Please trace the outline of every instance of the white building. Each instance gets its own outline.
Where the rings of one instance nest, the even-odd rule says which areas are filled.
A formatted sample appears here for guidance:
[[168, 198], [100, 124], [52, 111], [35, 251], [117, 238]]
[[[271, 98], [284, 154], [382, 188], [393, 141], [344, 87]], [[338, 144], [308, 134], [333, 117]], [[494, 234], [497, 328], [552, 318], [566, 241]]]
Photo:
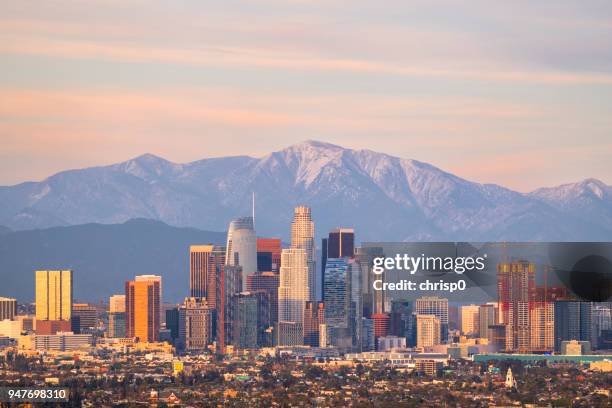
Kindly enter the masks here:
[[311, 210], [309, 207], [299, 206], [294, 209], [294, 216], [291, 227], [291, 248], [302, 249], [306, 252], [308, 271], [309, 300], [315, 300], [316, 290], [315, 283], [316, 265], [315, 261], [316, 251], [314, 240], [314, 222], [312, 221]]
[[[308, 263], [305, 249], [291, 248], [282, 250], [281, 257], [280, 279], [278, 293], [278, 311], [279, 331], [283, 326], [279, 324], [283, 322], [290, 323], [294, 323], [301, 326], [303, 321], [305, 302], [309, 300], [310, 290], [308, 276]], [[296, 338], [293, 334], [290, 336], [284, 336], [279, 332], [279, 340], [283, 338]], [[291, 328], [292, 334], [296, 330], [294, 325], [286, 325], [288, 329]]]
[[226, 257], [225, 261], [227, 265], [235, 266], [240, 265], [242, 268], [242, 291], [246, 291], [247, 277], [249, 274], [257, 272], [257, 240], [254, 225], [253, 217], [241, 217], [230, 222], [227, 238]]

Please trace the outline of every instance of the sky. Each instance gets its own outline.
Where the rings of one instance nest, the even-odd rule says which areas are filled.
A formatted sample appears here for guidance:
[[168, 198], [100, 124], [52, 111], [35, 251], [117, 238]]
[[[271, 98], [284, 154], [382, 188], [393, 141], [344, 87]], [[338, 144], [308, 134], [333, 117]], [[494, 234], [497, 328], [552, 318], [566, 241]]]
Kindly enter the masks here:
[[226, 155], [261, 156], [304, 140], [312, 139], [424, 161], [472, 181], [500, 184], [522, 192], [593, 177], [612, 185], [612, 4], [609, 0], [575, 1], [408, 1], [271, 0], [267, 1], [71, 1], [0, 1], [0, 186], [41, 179], [62, 170], [115, 163], [149, 152], [179, 163]]

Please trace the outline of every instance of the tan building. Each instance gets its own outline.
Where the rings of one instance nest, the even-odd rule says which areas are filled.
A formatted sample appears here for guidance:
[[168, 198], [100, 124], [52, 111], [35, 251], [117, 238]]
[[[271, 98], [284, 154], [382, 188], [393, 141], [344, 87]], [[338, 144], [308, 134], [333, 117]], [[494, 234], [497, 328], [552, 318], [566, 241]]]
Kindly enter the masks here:
[[441, 334], [441, 323], [439, 318], [434, 315], [427, 315], [417, 314], [416, 318], [417, 320], [417, 340], [416, 345], [418, 348], [431, 347], [441, 343], [440, 332]]
[[314, 300], [316, 291], [315, 286], [315, 279], [316, 267], [315, 260], [314, 227], [314, 222], [312, 221], [311, 210], [309, 207], [299, 206], [294, 209], [294, 216], [291, 227], [291, 248], [298, 249], [303, 249], [306, 253], [308, 272], [308, 278], [309, 296], [307, 300]]
[[39, 321], [49, 320], [56, 321], [67, 321], [71, 319], [73, 296], [73, 274], [71, 270], [42, 270], [36, 272], [35, 282], [36, 292], [36, 319]]
[[36, 306], [36, 333], [43, 335], [51, 335], [61, 331], [71, 331], [71, 323], [73, 299], [73, 274], [71, 270], [41, 270], [35, 272]]
[[157, 280], [144, 280], [140, 281], [129, 281], [125, 283], [126, 297], [126, 311], [127, 315], [126, 324], [126, 333], [127, 337], [136, 338], [142, 342], [154, 342], [159, 339], [160, 321], [160, 282]]
[[0, 297], [0, 321], [5, 319], [12, 320], [14, 319], [16, 314], [17, 304], [16, 299], [12, 298]]
[[477, 336], [479, 333], [479, 305], [468, 305], [466, 306], [461, 306], [461, 330], [463, 334], [468, 335], [472, 335]]
[[551, 302], [532, 302], [530, 313], [530, 350], [533, 352], [552, 352], [554, 349], [554, 304]]
[[112, 295], [109, 299], [109, 312], [112, 313], [122, 313], [126, 311], [125, 301], [127, 296], [123, 295]]

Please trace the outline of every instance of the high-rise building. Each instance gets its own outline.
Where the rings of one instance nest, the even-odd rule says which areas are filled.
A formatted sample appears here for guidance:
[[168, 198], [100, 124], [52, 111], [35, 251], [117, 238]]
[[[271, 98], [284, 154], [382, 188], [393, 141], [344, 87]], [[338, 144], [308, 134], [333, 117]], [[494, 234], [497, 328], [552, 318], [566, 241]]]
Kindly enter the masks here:
[[136, 338], [142, 342], [154, 342], [159, 340], [161, 299], [160, 298], [160, 281], [156, 280], [146, 280], [136, 281], [127, 281], [125, 285], [126, 307], [127, 318], [126, 321], [126, 336], [132, 338]]
[[160, 305], [163, 301], [163, 294], [162, 277], [158, 275], [146, 274], [142, 275], [136, 275], [135, 277], [135, 281], [139, 282], [140, 281], [154, 281], [159, 283]]
[[535, 302], [535, 264], [525, 261], [500, 263], [497, 267], [498, 281], [498, 317], [501, 323], [506, 325], [506, 350], [510, 351], [529, 352], [531, 347], [530, 318], [530, 302]]
[[344, 258], [328, 258], [324, 275], [325, 289], [323, 296], [325, 307], [325, 322], [327, 329], [327, 338], [328, 344], [343, 348], [359, 348], [361, 341], [361, 314], [357, 311], [361, 309], [361, 271], [358, 264], [354, 259]]
[[233, 343], [232, 337], [233, 335], [233, 322], [234, 324], [233, 313], [236, 309], [233, 307], [234, 295], [241, 292], [242, 284], [242, 266], [225, 265], [221, 270], [217, 278], [216, 289], [217, 289], [216, 300], [217, 304], [216, 309], [217, 322], [216, 327], [216, 334], [218, 345], [218, 351], [225, 354], [225, 347]]
[[217, 277], [225, 263], [225, 250], [222, 246], [206, 245], [190, 245], [190, 297], [205, 298], [210, 309], [214, 309], [216, 304], [216, 283]]
[[[302, 333], [301, 338], [297, 344], [303, 344], [303, 318], [305, 302], [310, 300], [309, 275], [309, 271], [307, 254], [306, 250], [299, 248], [282, 249], [280, 276], [278, 294], [278, 311], [279, 333], [279, 341], [297, 341], [294, 332], [299, 331]], [[285, 336], [281, 331], [285, 329], [291, 331]], [[293, 323], [290, 325], [280, 325], [280, 323]], [[279, 345], [297, 345], [295, 344], [284, 344], [280, 343]]]
[[418, 315], [435, 315], [440, 321], [440, 341], [445, 343], [448, 338], [449, 310], [448, 303], [448, 299], [434, 296], [427, 297], [418, 298], [415, 302], [415, 310]]
[[262, 291], [268, 292], [270, 312], [270, 325], [273, 326], [278, 320], [278, 301], [279, 275], [278, 273], [270, 272], [257, 272], [259, 273], [254, 273], [247, 276], [247, 291], [251, 292]]
[[419, 347], [431, 347], [441, 343], [440, 332], [441, 334], [441, 322], [437, 315], [430, 314], [416, 314], [417, 337], [416, 346]]
[[374, 327], [374, 323], [372, 319], [363, 317], [362, 320], [362, 342], [361, 351], [363, 352], [374, 351], [376, 347], [375, 338]]
[[309, 301], [305, 305], [303, 326], [304, 334], [304, 344], [313, 347], [319, 347], [320, 343], [320, 330], [322, 325], [325, 325], [325, 305], [323, 302]]
[[593, 333], [594, 329], [592, 319], [592, 303], [580, 301], [554, 301], [554, 348], [556, 352], [560, 351], [562, 342], [572, 340], [593, 342]]
[[71, 270], [41, 270], [36, 272], [36, 315], [37, 321], [43, 321], [47, 320], [54, 321], [70, 321], [72, 314], [73, 290], [73, 274]]
[[281, 238], [257, 238], [257, 272], [274, 272], [278, 273], [280, 269], [281, 253]]
[[593, 304], [592, 310], [594, 330], [593, 339], [593, 344], [594, 348], [608, 350], [612, 349], [612, 302], [602, 302]]
[[73, 332], [79, 334], [86, 329], [95, 329], [97, 326], [97, 310], [95, 307], [88, 304], [80, 303], [74, 303], [72, 313], [72, 324]]
[[393, 300], [391, 303], [391, 318], [390, 325], [391, 323], [390, 331], [391, 335], [403, 337], [409, 337], [411, 317], [414, 310], [414, 305], [412, 301], [406, 300]]
[[390, 331], [390, 313], [379, 313], [377, 314], [372, 314], [371, 319], [373, 322], [374, 330], [374, 334], [375, 340], [380, 337], [388, 336]]
[[0, 321], [5, 320], [14, 320], [15, 316], [17, 312], [17, 304], [16, 299], [4, 297], [0, 297]]
[[378, 290], [373, 290], [373, 280], [378, 279], [385, 280], [384, 273], [378, 276], [372, 273], [371, 270], [374, 258], [385, 256], [382, 247], [360, 247], [355, 249], [355, 259], [360, 265], [362, 277], [363, 311], [363, 316], [368, 317], [374, 314], [385, 313], [386, 291]]
[[471, 305], [467, 305], [461, 306], [461, 332], [466, 335], [478, 336], [480, 327], [479, 326], [479, 306], [473, 304]]
[[206, 299], [191, 297], [185, 299], [182, 305], [179, 306], [178, 311], [179, 316], [178, 321], [179, 346], [181, 349], [189, 352], [204, 351], [212, 340], [212, 315], [207, 303]]
[[110, 296], [109, 301], [109, 313], [118, 313], [125, 312], [126, 310], [126, 299], [125, 295], [116, 294], [118, 295], [114, 295]]
[[67, 332], [71, 330], [71, 325], [73, 294], [73, 274], [71, 270], [45, 270], [36, 272], [36, 333], [42, 335], [50, 335], [60, 332]]
[[[354, 243], [355, 239], [354, 230], [351, 228], [336, 228], [329, 232], [328, 238], [323, 238], [322, 243], [322, 262], [321, 269], [324, 273], [325, 270], [327, 258], [354, 258], [355, 254], [355, 250]], [[322, 293], [324, 292], [324, 288], [322, 286]], [[324, 285], [324, 278], [322, 281]]]
[[354, 229], [350, 228], [336, 228], [329, 232], [327, 247], [327, 254], [328, 258], [353, 258], [355, 254], [354, 242], [355, 238]]
[[262, 291], [256, 292], [244, 292], [234, 295], [234, 299], [233, 306], [235, 309], [233, 313], [234, 322], [233, 327], [233, 346], [239, 349], [253, 349], [258, 347], [269, 346], [265, 333], [270, 327], [270, 320], [269, 297], [267, 292]]
[[126, 324], [127, 314], [124, 312], [113, 312], [108, 314], [108, 320], [107, 337], [114, 338], [126, 338]]
[[122, 338], [126, 337], [126, 308], [125, 295], [112, 295], [109, 299], [109, 311], [108, 318], [107, 337], [114, 338]]
[[479, 321], [479, 336], [482, 338], [487, 338], [491, 343], [492, 339], [492, 335], [490, 326], [496, 325], [497, 321], [497, 308], [495, 304], [483, 304], [479, 306], [479, 311], [478, 315]]
[[309, 296], [307, 300], [314, 300], [316, 293], [316, 281], [315, 277], [316, 271], [315, 254], [316, 250], [314, 242], [314, 222], [312, 221], [311, 210], [309, 207], [299, 206], [294, 209], [294, 216], [291, 227], [291, 248], [296, 249], [302, 249], [305, 251], [308, 270], [308, 280]]
[[225, 264], [231, 266], [241, 266], [242, 274], [242, 286], [241, 291], [246, 291], [247, 275], [252, 273], [257, 272], [257, 242], [253, 217], [242, 217], [231, 221], [228, 231]]
[[[173, 342], [178, 340], [179, 334], [179, 311], [178, 307], [173, 307], [165, 310], [166, 320], [166, 329], [170, 331], [170, 337]], [[209, 306], [209, 310], [213, 310], [210, 308]]]
[[552, 352], [554, 348], [554, 302], [539, 301], [530, 303], [530, 352]]

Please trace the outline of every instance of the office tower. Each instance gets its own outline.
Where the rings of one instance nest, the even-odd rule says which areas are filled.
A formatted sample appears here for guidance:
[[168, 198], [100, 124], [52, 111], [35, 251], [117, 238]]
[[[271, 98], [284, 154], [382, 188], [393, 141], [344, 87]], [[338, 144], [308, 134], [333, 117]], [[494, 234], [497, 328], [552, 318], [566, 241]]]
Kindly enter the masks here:
[[359, 265], [354, 259], [344, 258], [328, 258], [324, 274], [325, 290], [323, 294], [323, 298], [325, 305], [325, 323], [327, 327], [327, 338], [328, 344], [344, 348], [360, 349], [361, 337], [361, 313], [357, 311], [362, 309], [361, 302], [361, 271]]
[[126, 338], [126, 324], [127, 314], [124, 312], [115, 312], [113, 313], [109, 313], [108, 320], [107, 336], [111, 338]]
[[373, 321], [374, 329], [374, 334], [375, 340], [380, 337], [388, 336], [390, 328], [390, 313], [380, 313], [371, 315], [371, 320]]
[[[283, 249], [281, 255], [281, 266], [279, 279], [278, 300], [279, 345], [292, 345], [303, 344], [303, 316], [305, 304], [310, 298], [308, 257], [306, 250], [299, 248], [291, 248], [289, 249]], [[290, 344], [283, 344], [284, 341], [297, 342]], [[283, 333], [284, 329], [288, 333]], [[290, 324], [281, 324], [282, 323], [292, 323]], [[301, 335], [295, 335], [299, 332]]]
[[363, 312], [363, 317], [368, 317], [374, 314], [384, 313], [386, 291], [378, 290], [373, 290], [373, 282], [378, 279], [385, 281], [384, 273], [380, 275], [376, 275], [371, 272], [373, 258], [385, 256], [382, 247], [360, 247], [355, 249], [355, 259], [360, 265], [362, 276]]
[[471, 305], [461, 306], [461, 332], [466, 335], [479, 336], [479, 306], [473, 304]]
[[344, 348], [348, 348], [352, 343], [352, 337], [350, 331], [351, 318], [350, 314], [351, 300], [351, 279], [349, 267], [347, 259], [339, 258], [328, 258], [324, 275], [324, 287], [323, 300], [325, 304], [325, 323], [327, 327], [327, 336], [328, 344]]
[[612, 349], [612, 302], [602, 302], [600, 303], [594, 303], [592, 309], [594, 331], [593, 346], [598, 349], [602, 350], [603, 349], [607, 350]]
[[135, 277], [135, 281], [139, 282], [140, 281], [151, 281], [158, 282], [159, 284], [159, 289], [160, 305], [163, 301], [163, 294], [162, 277], [158, 275], [146, 274], [144, 275], [136, 275]]
[[280, 269], [281, 251], [281, 238], [257, 238], [257, 272], [274, 272], [278, 273]]
[[410, 331], [410, 322], [412, 314], [414, 310], [414, 305], [412, 301], [404, 300], [395, 300], [391, 302], [391, 307], [390, 334], [393, 335], [407, 338]]
[[336, 228], [329, 232], [327, 246], [327, 258], [353, 258], [355, 254], [354, 242], [355, 238], [354, 230], [351, 228]]
[[15, 316], [17, 313], [17, 304], [16, 299], [4, 297], [0, 297], [0, 321], [5, 320], [14, 320]]
[[350, 299], [350, 329], [352, 337], [352, 342], [353, 350], [360, 351], [362, 341], [361, 339], [363, 334], [362, 332], [363, 328], [362, 323], [363, 306], [362, 285], [362, 277], [360, 265], [355, 259], [349, 259], [348, 261], [350, 280], [351, 280], [350, 285], [351, 292]]
[[231, 221], [228, 231], [225, 264], [231, 266], [241, 266], [242, 272], [242, 286], [241, 291], [246, 291], [246, 287], [247, 275], [252, 273], [257, 272], [257, 249], [256, 234], [254, 228], [254, 221], [252, 217], [242, 217]]
[[131, 281], [127, 281], [125, 285], [126, 307], [127, 318], [126, 321], [126, 335], [130, 338], [135, 338], [142, 342], [155, 342], [159, 340], [161, 302], [160, 295], [160, 282], [156, 278], [151, 280]]
[[593, 343], [593, 333], [594, 329], [592, 319], [592, 305], [590, 302], [574, 301], [557, 301], [553, 303], [554, 307], [554, 348], [556, 352], [560, 351], [562, 342], [571, 340], [586, 341]]
[[190, 245], [190, 297], [207, 298], [209, 308], [214, 309], [216, 304], [216, 283], [217, 277], [225, 263], [225, 250], [222, 246], [208, 245]]
[[303, 326], [304, 330], [304, 344], [313, 347], [319, 347], [320, 343], [320, 331], [321, 325], [325, 325], [325, 305], [323, 302], [311, 301], [307, 301], [305, 306]]
[[320, 288], [321, 293], [320, 295], [320, 299], [323, 299], [324, 287], [324, 274], [327, 260], [328, 256], [327, 254], [328, 246], [328, 238], [322, 238], [321, 253], [321, 263], [320, 276], [317, 283]]
[[[179, 339], [179, 311], [178, 307], [174, 307], [169, 309], [166, 309], [165, 313], [166, 321], [166, 329], [170, 331], [170, 336], [172, 343]], [[212, 316], [211, 317], [211, 326], [214, 321]], [[212, 315], [212, 310], [209, 306], [209, 310], [211, 310], [211, 315]]]
[[82, 330], [91, 329], [95, 329], [97, 326], [97, 309], [89, 304], [75, 303], [74, 302], [72, 312], [72, 332], [79, 334]]
[[479, 306], [479, 311], [478, 315], [479, 321], [479, 336], [482, 338], [487, 338], [491, 343], [492, 339], [492, 335], [490, 327], [496, 324], [497, 320], [497, 308], [495, 304], [484, 304]]
[[124, 313], [126, 310], [126, 299], [125, 295], [121, 295], [117, 294], [118, 295], [114, 295], [110, 296], [109, 301], [109, 313]]
[[416, 314], [417, 337], [416, 346], [419, 347], [431, 347], [435, 345], [441, 344], [441, 339], [440, 335], [441, 331], [441, 321], [439, 317], [432, 314]]
[[46, 334], [56, 334], [58, 331], [67, 332], [71, 330], [71, 325], [73, 294], [73, 274], [71, 270], [56, 270], [54, 271], [46, 270], [44, 271], [36, 271], [36, 333], [41, 335]]
[[36, 317], [38, 321], [43, 321], [47, 320], [56, 321], [60, 320], [65, 321], [69, 321], [72, 315], [73, 287], [73, 275], [71, 270], [56, 270], [54, 271], [47, 270], [43, 271], [36, 271]]
[[374, 329], [374, 323], [372, 319], [363, 317], [362, 320], [362, 342], [361, 351], [364, 352], [374, 351], [376, 346], [375, 340]]
[[535, 300], [535, 264], [525, 261], [500, 263], [497, 267], [498, 279], [498, 317], [501, 323], [507, 325], [506, 334], [506, 350], [511, 351], [528, 352], [531, 346], [530, 329], [530, 313], [529, 309], [530, 303]]
[[264, 291], [268, 294], [270, 306], [270, 325], [273, 326], [278, 320], [278, 299], [279, 277], [279, 273], [269, 272], [257, 272], [247, 276], [247, 291], [251, 292]]
[[311, 211], [310, 207], [300, 206], [294, 209], [294, 216], [291, 227], [291, 248], [296, 249], [302, 249], [305, 251], [308, 270], [308, 281], [307, 285], [309, 289], [309, 295], [307, 300], [314, 300], [316, 292], [316, 282], [315, 275], [316, 271], [315, 254], [316, 249], [314, 243], [314, 224], [311, 215]]
[[435, 315], [440, 321], [440, 336], [441, 342], [446, 342], [448, 338], [449, 313], [448, 300], [449, 299], [432, 296], [430, 297], [422, 297], [417, 299], [415, 303], [415, 310], [417, 314], [424, 315]]
[[122, 338], [126, 337], [126, 314], [125, 295], [114, 295], [109, 297], [109, 311], [108, 318], [107, 337], [114, 338]]
[[538, 302], [540, 301], [530, 303], [529, 317], [530, 321], [530, 352], [552, 352], [554, 348], [554, 302]]
[[270, 314], [268, 294], [263, 290], [258, 292], [244, 292], [234, 295], [233, 307], [235, 308], [233, 315], [234, 320], [233, 329], [233, 340], [232, 344], [239, 349], [255, 349], [255, 348], [269, 345], [265, 334], [270, 327]]
[[232, 327], [233, 323], [233, 313], [235, 309], [233, 306], [234, 295], [241, 292], [242, 286], [242, 266], [225, 265], [221, 270], [217, 278], [216, 291], [217, 289], [216, 300], [217, 304], [216, 309], [217, 322], [216, 327], [216, 335], [218, 342], [218, 351], [223, 354], [226, 346], [232, 344], [232, 339], [233, 331]]
[[[355, 254], [354, 241], [354, 230], [351, 228], [336, 228], [329, 232], [328, 238], [322, 238], [322, 264], [321, 266], [323, 273], [325, 269], [327, 258], [354, 258]], [[322, 286], [322, 294], [324, 290]]]
[[179, 348], [188, 352], [204, 352], [212, 340], [212, 314], [205, 298], [188, 297], [178, 308], [178, 340]]

